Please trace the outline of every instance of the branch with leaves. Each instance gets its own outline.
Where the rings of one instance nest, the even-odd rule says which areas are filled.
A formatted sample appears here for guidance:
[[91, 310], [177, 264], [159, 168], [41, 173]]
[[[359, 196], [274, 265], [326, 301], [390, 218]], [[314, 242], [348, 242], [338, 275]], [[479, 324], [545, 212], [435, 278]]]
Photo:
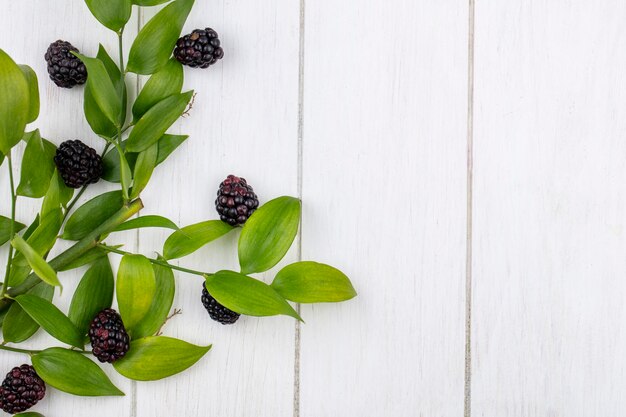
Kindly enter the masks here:
[[[111, 364], [119, 374], [134, 380], [158, 380], [186, 370], [207, 353], [211, 346], [198, 346], [160, 334], [163, 326], [170, 317], [176, 287], [175, 272], [198, 276], [215, 306], [237, 315], [258, 316], [286, 315], [302, 321], [292, 303], [340, 302], [357, 295], [349, 279], [340, 271], [328, 265], [312, 262], [296, 262], [279, 270], [269, 285], [251, 275], [271, 270], [285, 257], [298, 232], [302, 205], [298, 198], [283, 196], [242, 209], [237, 221], [209, 220], [181, 227], [163, 216], [151, 215], [136, 216], [144, 208], [140, 197], [157, 166], [164, 162], [188, 137], [166, 132], [187, 110], [194, 96], [193, 91], [182, 92], [184, 73], [179, 57], [188, 65], [193, 57], [188, 52], [174, 53], [184, 23], [193, 6], [194, 0], [173, 0], [163, 8], [141, 29], [130, 49], [126, 69], [122, 36], [133, 6], [155, 6], [168, 0], [85, 0], [96, 19], [116, 34], [119, 46], [117, 64], [101, 44], [96, 57], [88, 57], [71, 48], [71, 53], [80, 60], [84, 86], [84, 114], [94, 134], [103, 140], [102, 169], [76, 193], [56, 160], [61, 149], [36, 131], [26, 129], [39, 115], [38, 79], [30, 66], [18, 65], [0, 49], [0, 165], [5, 159], [9, 178], [11, 211], [0, 218], [0, 245], [9, 245], [5, 275], [0, 294], [0, 321], [3, 338], [0, 350], [29, 355], [32, 364], [14, 368], [6, 377], [17, 387], [29, 381], [27, 398], [0, 387], [0, 408], [10, 413], [21, 413], [44, 397], [46, 385], [80, 396], [122, 395], [91, 356]], [[240, 230], [237, 249], [240, 267], [236, 270], [200, 271], [170, 263], [186, 256], [236, 230]], [[107, 243], [107, 236], [124, 231], [153, 227], [173, 230], [154, 259]], [[62, 273], [82, 267], [86, 268], [66, 314], [54, 304], [55, 287], [62, 289]], [[207, 67], [223, 56], [215, 31], [198, 30], [184, 38], [199, 42]], [[26, 224], [16, 221], [19, 198], [41, 199], [41, 208], [35, 219]], [[76, 208], [88, 184], [100, 179], [119, 184], [119, 189], [98, 194]], [[20, 346], [41, 328], [62, 345], [37, 350]], [[150, 76], [134, 102], [129, 102], [126, 86], [127, 72]], [[14, 148], [22, 141], [25, 145], [17, 187], [12, 159], [18, 156]], [[74, 245], [49, 260], [49, 254], [59, 240], [71, 241]], [[111, 266], [110, 253], [122, 255], [116, 277]], [[119, 313], [110, 309], [115, 299]], [[59, 49], [70, 43], [59, 41]], [[89, 340], [92, 349], [84, 349]]]

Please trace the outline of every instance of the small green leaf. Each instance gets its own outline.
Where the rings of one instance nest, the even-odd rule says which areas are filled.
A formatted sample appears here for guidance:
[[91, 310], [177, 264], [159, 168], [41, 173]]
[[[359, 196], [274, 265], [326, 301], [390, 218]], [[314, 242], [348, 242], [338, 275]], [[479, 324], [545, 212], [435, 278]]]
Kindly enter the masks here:
[[92, 58], [76, 53], [74, 53], [86, 66], [88, 73], [87, 85], [95, 102], [109, 121], [117, 126], [119, 121], [122, 108], [120, 99], [113, 83], [102, 61], [96, 58]]
[[114, 368], [122, 375], [130, 379], [142, 381], [152, 381], [162, 379], [181, 372], [193, 365], [208, 352], [211, 346], [197, 346], [181, 340], [163, 336], [154, 336], [131, 341], [130, 349], [124, 357], [113, 363]]
[[173, 95], [161, 101], [145, 113], [132, 130], [127, 141], [126, 148], [129, 152], [139, 152], [146, 149], [155, 143], [163, 136], [166, 131], [181, 115], [185, 109], [193, 94], [193, 90], [189, 92]]
[[300, 217], [301, 204], [299, 200], [292, 197], [284, 196], [269, 201], [254, 212], [244, 225], [238, 244], [239, 260], [242, 273], [247, 274], [266, 271], [273, 267], [285, 256], [297, 234]]
[[22, 254], [23, 254], [26, 259], [33, 270], [43, 281], [51, 285], [62, 287], [55, 272], [45, 260], [24, 240], [18, 235], [16, 235], [11, 242], [12, 246]]
[[[2, 245], [9, 241], [11, 237], [10, 231], [11, 219], [0, 215], [0, 245]], [[15, 221], [14, 226], [14, 230], [16, 233], [23, 229], [26, 226], [23, 224]]]
[[80, 240], [122, 208], [124, 204], [121, 191], [117, 190], [102, 194], [90, 200], [80, 207], [72, 214], [67, 222], [63, 233], [62, 238], [68, 240]]
[[91, 87], [88, 82], [84, 89], [84, 101], [83, 108], [85, 117], [93, 132], [100, 136], [108, 138], [114, 138], [117, 134], [117, 127], [104, 114], [100, 108], [94, 97], [94, 94]]
[[118, 156], [120, 161], [120, 180], [123, 200], [129, 200], [129, 191], [130, 185], [132, 181], [132, 175], [131, 170], [125, 155], [119, 144], [116, 144], [116, 148], [118, 152]]
[[12, 147], [19, 143], [23, 135], [27, 123], [31, 115], [31, 110], [29, 102], [29, 97], [30, 91], [29, 84], [21, 68], [0, 48], [0, 150], [5, 156], [9, 153]]
[[[9, 309], [3, 323], [3, 337], [6, 342], [16, 343], [20, 343], [30, 338], [40, 327], [18, 303], [13, 303]], [[29, 294], [40, 297], [48, 301], [52, 300], [55, 288], [44, 282], [40, 282], [27, 292]]]
[[49, 385], [59, 390], [72, 394], [82, 396], [109, 396], [124, 395], [124, 393], [116, 388], [100, 367], [83, 355], [77, 352], [61, 348], [50, 348], [32, 356], [32, 363], [38, 375]]
[[129, 230], [141, 228], [166, 228], [176, 230], [178, 230], [178, 226], [170, 220], [164, 217], [156, 215], [145, 215], [147, 216], [142, 216], [129, 220], [117, 227], [114, 231], [116, 232]]
[[90, 323], [97, 314], [102, 310], [111, 306], [113, 300], [114, 284], [114, 277], [108, 257], [102, 257], [90, 267], [81, 280], [76, 290], [72, 299], [68, 315], [69, 319], [75, 324], [81, 335], [85, 335], [89, 329]]
[[60, 341], [79, 348], [84, 348], [83, 335], [71, 321], [55, 306], [49, 301], [37, 296], [29, 294], [25, 294], [14, 298], [20, 305], [31, 317], [36, 322], [48, 333]]
[[175, 135], [165, 134], [158, 140], [159, 148], [157, 159], [157, 166], [166, 160], [168, 156], [186, 140], [190, 136], [186, 135]]
[[110, 29], [117, 32], [123, 28], [130, 18], [132, 6], [131, 0], [85, 0], [86, 4], [93, 15], [101, 24]]
[[142, 89], [133, 106], [132, 111], [135, 123], [152, 107], [162, 100], [172, 95], [180, 93], [183, 85], [183, 77], [184, 79], [182, 64], [174, 59], [170, 59], [164, 67], [150, 77]]
[[41, 138], [37, 129], [34, 135], [30, 138], [25, 149], [22, 162], [20, 182], [17, 188], [17, 194], [23, 196], [34, 198], [44, 197], [49, 188], [51, 179], [55, 169], [54, 158], [56, 151], [56, 146], [50, 142]]
[[26, 413], [22, 413], [14, 415], [13, 417], [45, 417], [45, 416], [39, 413], [35, 412], [24, 412]]
[[[43, 257], [49, 252], [56, 242], [58, 233], [60, 229], [62, 221], [62, 214], [61, 209], [56, 209], [46, 214], [32, 234], [27, 240], [28, 245], [37, 253]], [[21, 266], [24, 266], [28, 265], [27, 259], [23, 257], [19, 260], [17, 256], [14, 263]]]
[[62, 206], [66, 205], [72, 197], [74, 190], [65, 185], [56, 168], [51, 179], [49, 188], [43, 200], [41, 211], [41, 216], [44, 217], [50, 212], [57, 210]]
[[260, 281], [239, 273], [231, 271], [220, 271], [208, 277], [207, 276], [205, 285], [209, 293], [221, 304], [229, 309], [241, 314], [253, 316], [270, 316], [282, 314], [290, 316], [302, 321], [298, 314], [287, 301], [270, 286]]
[[174, 259], [182, 257], [192, 253], [208, 243], [221, 237], [234, 229], [233, 227], [224, 222], [217, 220], [211, 220], [184, 227], [172, 233], [167, 239], [164, 245], [163, 251], [165, 259]]
[[100, 43], [98, 52], [96, 57], [102, 62], [113, 84], [118, 95], [122, 102], [122, 108], [120, 118], [120, 127], [124, 124], [126, 118], [127, 98], [127, 90], [124, 76], [121, 73], [119, 67], [107, 52], [105, 48]]
[[351, 299], [357, 295], [348, 277], [337, 269], [329, 265], [308, 261], [304, 261], [289, 265], [279, 271], [271, 285], [280, 295], [289, 300], [300, 303], [339, 302]]
[[156, 291], [150, 308], [144, 318], [133, 328], [133, 338], [138, 339], [148, 336], [151, 336], [158, 332], [161, 327], [166, 321], [172, 305], [175, 293], [175, 281], [173, 271], [169, 268], [158, 265], [153, 265], [156, 282]]
[[132, 199], [138, 197], [143, 189], [147, 186], [156, 165], [158, 150], [158, 143], [154, 143], [144, 151], [140, 152], [134, 168], [133, 183], [132, 191], [130, 197]]
[[133, 43], [129, 54], [128, 71], [140, 74], [148, 75], [154, 73], [167, 64], [176, 43], [180, 35], [183, 26], [194, 3], [194, 0], [176, 0], [165, 7], [152, 18], [141, 30]]
[[169, 0], [133, 0], [133, 4], [146, 7], [147, 6], [154, 6], [171, 1]]
[[29, 89], [29, 107], [28, 114], [27, 123], [31, 123], [36, 120], [39, 114], [40, 108], [40, 100], [39, 93], [38, 80], [36, 74], [32, 68], [26, 65], [18, 65], [22, 71], [28, 83]]
[[86, 252], [71, 262], [58, 269], [58, 272], [62, 272], [67, 271], [81, 267], [86, 265], [91, 264], [107, 255], [107, 252], [102, 249], [98, 247], [95, 247]]
[[156, 291], [155, 275], [150, 261], [145, 257], [141, 255], [125, 255], [120, 262], [117, 278], [117, 283], [116, 294], [120, 312], [127, 330], [132, 334], [134, 328], [144, 317], [150, 309], [154, 295]]

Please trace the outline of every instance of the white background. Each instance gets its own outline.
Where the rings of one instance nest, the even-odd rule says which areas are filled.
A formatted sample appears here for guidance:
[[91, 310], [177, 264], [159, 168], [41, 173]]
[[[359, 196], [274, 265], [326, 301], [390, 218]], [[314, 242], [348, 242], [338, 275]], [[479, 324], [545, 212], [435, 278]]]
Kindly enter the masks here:
[[[483, 416], [492, 417], [621, 416], [626, 408], [626, 332], [624, 300], [626, 287], [626, 1], [617, 0], [306, 0], [197, 0], [184, 32], [210, 25], [220, 33], [226, 58], [206, 71], [186, 69], [186, 87], [198, 92], [192, 114], [169, 131], [192, 136], [159, 170], [143, 197], [146, 214], [162, 214], [183, 225], [217, 217], [213, 205], [217, 185], [229, 173], [245, 176], [264, 201], [283, 194], [302, 196], [304, 215], [300, 239], [286, 260], [310, 259], [333, 264], [351, 276], [360, 297], [344, 304], [301, 307], [306, 324], [298, 327], [291, 318], [244, 318], [229, 328], [211, 321], [199, 302], [201, 280], [179, 273], [175, 306], [184, 309], [165, 329], [166, 333], [199, 344], [215, 343], [212, 351], [192, 370], [164, 381], [134, 384], [109, 371], [127, 397], [97, 399], [73, 397], [53, 390], [36, 409], [49, 417], [93, 417], [204, 416], [241, 417]], [[62, 90], [47, 79], [43, 55], [49, 43], [62, 37], [93, 57], [100, 41], [114, 56], [117, 37], [97, 23], [81, 0], [3, 1], [0, 7], [0, 47], [38, 72], [43, 111], [35, 126], [52, 142], [79, 138], [100, 150], [103, 146], [82, 117], [82, 89]], [[183, 265], [209, 270], [237, 267], [234, 235], [181, 260]], [[161, 249], [166, 231], [119, 234], [127, 249], [149, 254]], [[126, 31], [126, 46], [154, 9], [135, 13]], [[58, 301], [66, 308], [81, 271], [62, 275], [67, 290]], [[17, 354], [0, 354], [0, 373], [28, 359]], [[27, 222], [36, 204], [20, 199], [17, 219]], [[6, 162], [0, 172], [3, 214], [8, 210]], [[40, 333], [29, 344], [35, 347], [56, 343]], [[128, 77], [133, 96], [143, 81]], [[271, 281], [272, 271], [259, 278]]]

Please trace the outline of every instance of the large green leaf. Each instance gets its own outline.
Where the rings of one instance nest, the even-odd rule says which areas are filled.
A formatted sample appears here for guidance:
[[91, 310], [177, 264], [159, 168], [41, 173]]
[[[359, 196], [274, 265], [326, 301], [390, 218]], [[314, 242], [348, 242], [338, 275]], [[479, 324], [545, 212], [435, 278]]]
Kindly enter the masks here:
[[[26, 240], [29, 246], [37, 253], [43, 257], [49, 252], [56, 242], [58, 233], [60, 229], [62, 221], [62, 213], [60, 208], [49, 212], [42, 219], [37, 227], [30, 236]], [[14, 262], [15, 265], [25, 266], [29, 264], [27, 260], [24, 256], [17, 256]]]
[[156, 289], [156, 283], [154, 271], [150, 262], [147, 258], [142, 255], [125, 255], [120, 262], [117, 278], [117, 284], [116, 293], [119, 310], [128, 331], [132, 334], [134, 328], [144, 317], [150, 309]]
[[106, 27], [116, 32], [121, 30], [129, 20], [131, 14], [132, 6], [131, 0], [85, 0], [88, 7], [91, 12], [98, 21]]
[[173, 272], [170, 268], [158, 265], [153, 265], [156, 283], [156, 291], [153, 298], [152, 303], [150, 308], [144, 317], [133, 329], [133, 337], [136, 339], [154, 335], [166, 321], [172, 305], [175, 293], [175, 280]]
[[21, 68], [0, 48], [0, 152], [6, 155], [10, 152], [11, 148], [17, 144], [22, 138], [26, 125], [31, 115], [30, 102], [29, 97], [30, 91], [29, 84]]
[[[0, 215], [0, 245], [2, 245], [9, 241], [11, 237], [10, 228], [11, 230], [11, 219]], [[18, 232], [26, 226], [23, 224], [15, 221], [14, 226], [14, 232]]]
[[141, 228], [166, 228], [175, 230], [179, 230], [176, 224], [170, 220], [164, 217], [156, 215], [147, 215], [145, 216], [141, 216], [127, 221], [123, 223], [114, 230], [116, 232], [129, 230]]
[[[28, 339], [39, 329], [40, 325], [30, 317], [18, 303], [13, 303], [9, 309], [3, 323], [3, 337], [6, 342], [19, 343]], [[27, 293], [51, 301], [54, 293], [54, 287], [51, 286], [44, 282], [40, 282], [31, 289]]]
[[145, 113], [133, 129], [130, 134], [125, 148], [130, 152], [139, 152], [146, 149], [158, 141], [164, 135], [166, 131], [181, 115], [185, 109], [193, 94], [193, 90], [185, 93], [176, 94], [162, 100]]
[[102, 310], [111, 306], [113, 300], [114, 284], [114, 277], [108, 257], [103, 257], [98, 260], [90, 267], [81, 280], [76, 290], [72, 299], [68, 315], [69, 319], [75, 324], [81, 335], [85, 335], [89, 328], [90, 323], [97, 314]]
[[152, 107], [162, 100], [174, 94], [180, 93], [183, 85], [184, 76], [183, 71], [182, 64], [174, 59], [170, 59], [164, 67], [150, 77], [142, 89], [133, 106], [132, 112], [135, 123]]
[[23, 73], [28, 83], [29, 89], [29, 107], [28, 114], [27, 123], [31, 123], [36, 120], [39, 114], [40, 108], [40, 100], [39, 93], [38, 80], [36, 74], [32, 68], [26, 65], [21, 65], [19, 66]]
[[60, 341], [79, 348], [84, 348], [83, 335], [73, 323], [54, 305], [49, 301], [37, 296], [29, 294], [26, 294], [16, 297], [16, 301], [31, 317], [36, 322], [48, 333]]
[[124, 395], [110, 380], [102, 370], [92, 361], [80, 353], [62, 348], [50, 348], [32, 356], [32, 362], [37, 374], [49, 385], [59, 390], [72, 394], [82, 396], [109, 396]]
[[159, 12], [141, 29], [132, 46], [129, 55], [128, 70], [135, 73], [147, 75], [156, 72], [166, 64], [180, 35], [182, 28], [189, 13], [194, 3], [194, 0], [176, 0], [165, 7]]
[[169, 155], [185, 141], [189, 136], [187, 135], [175, 135], [165, 134], [158, 140], [159, 148], [157, 159], [157, 165], [158, 165], [165, 161]]
[[17, 194], [23, 196], [34, 198], [44, 197], [49, 188], [51, 179], [55, 170], [54, 158], [56, 151], [56, 146], [50, 142], [41, 138], [38, 130], [29, 138], [22, 161], [20, 182], [17, 188]]
[[348, 300], [356, 296], [357, 294], [348, 277], [337, 269], [329, 265], [308, 261], [304, 261], [289, 265], [279, 271], [271, 285], [280, 295], [289, 300], [301, 303], [338, 302]]
[[126, 118], [127, 100], [127, 91], [124, 74], [121, 74], [120, 70], [117, 64], [110, 56], [104, 47], [100, 43], [97, 55], [96, 57], [102, 62], [114, 86], [119, 98], [122, 102], [122, 108], [120, 116], [120, 127], [124, 124]]
[[147, 185], [155, 168], [158, 154], [158, 143], [155, 143], [145, 150], [139, 153], [134, 169], [133, 182], [132, 190], [130, 194], [131, 199], [137, 198]]
[[45, 417], [45, 416], [39, 413], [35, 412], [23, 412], [25, 413], [20, 413], [13, 416], [15, 417]]
[[87, 85], [92, 96], [95, 102], [108, 120], [117, 126], [119, 122], [122, 109], [122, 104], [118, 93], [102, 61], [96, 58], [92, 58], [76, 53], [74, 53], [86, 66], [88, 73]]
[[95, 99], [89, 82], [84, 89], [84, 105], [83, 105], [85, 117], [93, 132], [103, 137], [112, 138], [117, 135], [117, 127], [103, 113]]
[[121, 191], [117, 190], [102, 194], [88, 201], [74, 212], [70, 217], [65, 226], [63, 233], [62, 238], [68, 240], [80, 240], [122, 208], [124, 203]]
[[172, 233], [167, 239], [164, 245], [163, 251], [165, 259], [174, 259], [182, 257], [192, 253], [210, 242], [219, 238], [235, 228], [219, 220], [211, 220], [184, 227]]
[[169, 0], [133, 0], [133, 4], [140, 6], [154, 6], [171, 1]]
[[266, 271], [274, 266], [285, 256], [297, 234], [300, 217], [301, 204], [298, 199], [286, 195], [269, 201], [254, 212], [244, 225], [238, 244], [239, 260], [242, 273], [247, 274]]
[[50, 266], [43, 258], [40, 254], [35, 251], [24, 239], [17, 234], [10, 243], [25, 257], [33, 271], [45, 282], [51, 285], [61, 287], [61, 283], [59, 281], [55, 271]]
[[298, 314], [285, 299], [270, 286], [258, 280], [236, 272], [230, 271], [220, 271], [206, 278], [205, 285], [209, 293], [221, 304], [229, 309], [241, 314], [253, 316], [260, 316], [287, 315], [302, 320]]
[[208, 352], [211, 346], [197, 346], [181, 340], [163, 336], [154, 336], [131, 341], [130, 351], [112, 365], [122, 375], [130, 379], [142, 381], [151, 381], [165, 378], [183, 371], [193, 365]]

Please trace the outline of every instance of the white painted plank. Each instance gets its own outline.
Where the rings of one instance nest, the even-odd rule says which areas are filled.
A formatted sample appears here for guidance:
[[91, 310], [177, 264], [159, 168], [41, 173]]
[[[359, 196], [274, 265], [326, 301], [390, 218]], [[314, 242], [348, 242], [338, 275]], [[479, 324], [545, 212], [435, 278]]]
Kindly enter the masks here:
[[[84, 2], [67, 0], [48, 2], [27, 0], [19, 2], [8, 2], [2, 6], [0, 17], [0, 46], [19, 63], [30, 65], [38, 75], [41, 100], [40, 118], [30, 126], [40, 129], [42, 136], [58, 144], [65, 140], [79, 139], [101, 151], [105, 142], [92, 133], [83, 115], [83, 88], [79, 87], [69, 90], [56, 87], [48, 78], [44, 54], [49, 44], [58, 39], [68, 40], [87, 55], [95, 56], [99, 42], [103, 44], [112, 56], [116, 58], [117, 38], [115, 34], [102, 26], [92, 17]], [[71, 417], [81, 417], [87, 415], [96, 417], [110, 415], [110, 410], [115, 409], [118, 416], [131, 416], [131, 383], [115, 373], [111, 366], [104, 366], [105, 371], [109, 374], [116, 385], [126, 392], [126, 397], [91, 398], [71, 396], [48, 387], [47, 397], [33, 409], [49, 416], [60, 415]], [[72, 294], [84, 269], [60, 274], [65, 288], [63, 296], [55, 295], [55, 302], [67, 313]], [[23, 198], [18, 198], [17, 219], [26, 222], [32, 221], [42, 201]], [[10, 212], [10, 203], [7, 165], [6, 161], [0, 168], [0, 212], [5, 215]], [[2, 352], [0, 356], [0, 378], [14, 366], [30, 362], [27, 356]], [[40, 330], [37, 335], [19, 347], [43, 348], [63, 345]], [[81, 201], [85, 201], [97, 193], [112, 189], [112, 185], [102, 182], [88, 190]], [[125, 37], [132, 38], [136, 32], [136, 17], [132, 16]], [[5, 246], [0, 253], [3, 274], [7, 253]], [[55, 248], [52, 255], [69, 246], [69, 242], [59, 242], [59, 248]], [[134, 95], [134, 82], [128, 81], [129, 94]], [[19, 145], [15, 154], [21, 155], [24, 146]], [[19, 179], [19, 162], [15, 167], [15, 173]], [[116, 239], [119, 243], [128, 243], [132, 245], [133, 241], [126, 242]]]
[[463, 411], [465, 244], [465, 202], [467, 86], [467, 1], [396, 1], [370, 0], [357, 2], [307, 1], [304, 93], [303, 258], [327, 262], [344, 270], [353, 280], [360, 297], [341, 305], [304, 306], [301, 346], [301, 417], [343, 416], [460, 416]]
[[546, 2], [476, 2], [476, 52], [474, 230], [473, 416], [503, 417], [508, 416], [621, 416], [626, 406], [626, 373], [625, 274], [626, 177], [626, 108], [626, 58], [625, 3], [621, 1], [586, 2], [561, 0]]
[[[171, 131], [190, 135], [188, 141], [157, 172], [152, 184], [142, 196], [146, 207], [143, 214], [164, 214], [182, 226], [217, 217], [214, 202], [219, 183], [230, 173], [246, 177], [263, 202], [280, 195], [297, 194], [298, 31], [298, 3], [289, 0], [234, 2], [210, 1], [196, 2], [184, 31], [210, 26], [219, 33], [225, 52], [224, 60], [206, 70], [185, 69], [186, 87], [198, 93], [191, 115]], [[201, 415], [286, 417], [292, 415], [294, 343], [294, 324], [291, 318], [264, 318], [242, 317], [234, 326], [223, 326], [211, 320], [200, 302], [202, 278], [177, 273], [177, 293], [174, 305], [184, 311], [166, 326], [165, 333], [198, 344], [214, 343], [214, 347], [202, 361], [188, 372], [159, 382], [137, 384], [137, 416], [197, 416]], [[180, 260], [179, 264], [210, 272], [225, 268], [237, 269], [236, 247], [238, 232]], [[147, 254], [160, 249], [169, 232], [152, 230], [140, 233], [140, 249]]]

